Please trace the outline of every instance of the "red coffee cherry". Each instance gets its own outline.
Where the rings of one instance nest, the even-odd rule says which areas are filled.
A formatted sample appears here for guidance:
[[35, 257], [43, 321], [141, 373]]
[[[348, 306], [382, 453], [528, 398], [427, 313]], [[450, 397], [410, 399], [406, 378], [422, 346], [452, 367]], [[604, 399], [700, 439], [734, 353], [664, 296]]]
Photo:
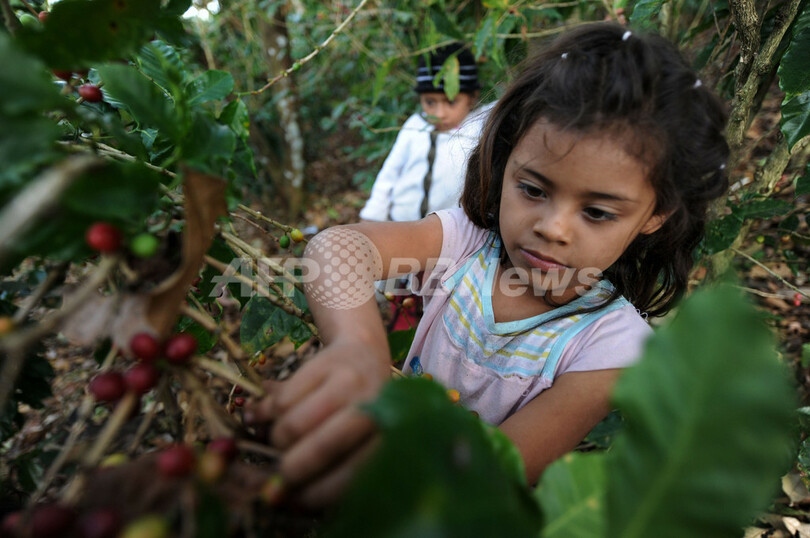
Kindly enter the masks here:
[[234, 459], [238, 453], [238, 447], [234, 438], [230, 437], [220, 437], [212, 440], [207, 446], [207, 451], [219, 453], [224, 457], [226, 461], [230, 461]]
[[79, 94], [86, 102], [95, 103], [103, 101], [103, 95], [100, 88], [93, 84], [82, 84], [78, 89]]
[[192, 449], [186, 445], [181, 444], [177, 444], [162, 451], [157, 458], [157, 465], [160, 472], [167, 477], [179, 477], [184, 476], [191, 472], [194, 468], [195, 462], [195, 455]]
[[192, 335], [185, 333], [180, 333], [173, 336], [166, 342], [164, 350], [164, 355], [169, 362], [177, 364], [186, 362], [194, 353], [197, 348], [197, 341]]
[[89, 391], [98, 402], [113, 402], [119, 400], [123, 395], [125, 391], [125, 387], [124, 380], [121, 374], [117, 372], [104, 372], [95, 376], [90, 382], [88, 386]]
[[114, 509], [109, 508], [107, 509], [99, 509], [81, 516], [77, 525], [81, 538], [116, 538], [121, 530], [123, 522], [121, 515]]
[[49, 15], [49, 12], [45, 11], [40, 11], [37, 16], [40, 21], [40, 22], [45, 23], [45, 22]]
[[29, 531], [31, 538], [61, 538], [69, 535], [76, 516], [73, 510], [66, 506], [57, 503], [38, 505], [31, 514]]
[[122, 235], [118, 228], [107, 222], [96, 222], [89, 227], [85, 234], [85, 239], [88, 246], [94, 250], [104, 253], [116, 251], [121, 247], [122, 241]]
[[142, 332], [134, 335], [131, 339], [129, 345], [131, 352], [138, 358], [144, 361], [150, 362], [155, 360], [160, 355], [161, 347], [156, 338], [152, 335], [146, 332]]
[[127, 389], [139, 394], [143, 394], [149, 391], [156, 385], [159, 378], [159, 374], [156, 368], [151, 363], [138, 363], [124, 373], [124, 382]]

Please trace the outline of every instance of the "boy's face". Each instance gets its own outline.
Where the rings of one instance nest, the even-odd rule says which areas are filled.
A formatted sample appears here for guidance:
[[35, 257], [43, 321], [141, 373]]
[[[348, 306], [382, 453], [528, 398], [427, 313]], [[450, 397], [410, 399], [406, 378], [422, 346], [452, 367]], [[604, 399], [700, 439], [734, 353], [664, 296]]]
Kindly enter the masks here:
[[436, 131], [446, 131], [458, 127], [467, 115], [472, 110], [474, 103], [474, 99], [472, 95], [464, 92], [459, 93], [453, 101], [449, 100], [444, 92], [426, 92], [420, 94], [420, 101], [423, 112], [428, 116], [427, 120], [436, 125]]

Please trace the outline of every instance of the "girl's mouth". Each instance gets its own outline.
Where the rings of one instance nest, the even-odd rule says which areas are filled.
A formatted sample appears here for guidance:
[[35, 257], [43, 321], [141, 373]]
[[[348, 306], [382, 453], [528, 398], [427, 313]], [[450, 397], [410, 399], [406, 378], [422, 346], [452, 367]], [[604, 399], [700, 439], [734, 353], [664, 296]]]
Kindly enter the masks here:
[[521, 254], [531, 267], [546, 271], [563, 271], [569, 268], [565, 265], [552, 258], [541, 255], [541, 254], [532, 252], [521, 248], [519, 249]]

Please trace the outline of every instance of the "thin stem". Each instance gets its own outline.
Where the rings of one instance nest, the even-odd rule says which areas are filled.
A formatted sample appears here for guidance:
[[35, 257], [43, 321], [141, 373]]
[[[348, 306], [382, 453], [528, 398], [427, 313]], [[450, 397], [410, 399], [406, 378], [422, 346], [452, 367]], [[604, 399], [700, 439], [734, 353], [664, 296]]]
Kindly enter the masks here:
[[778, 280], [790, 289], [805, 297], [810, 298], [806, 293], [777, 274], [765, 265], [746, 253], [736, 248], [732, 247], [730, 249], [736, 254], [745, 258], [760, 267], [773, 277]]
[[292, 66], [269, 81], [266, 85], [259, 89], [248, 93], [251, 95], [257, 95], [265, 91], [282, 79], [288, 76], [310, 61], [326, 47], [330, 44], [333, 39], [337, 36], [366, 4], [369, 0], [362, 0], [342, 23], [325, 40], [310, 53], [306, 56], [294, 62]]
[[265, 396], [265, 391], [260, 385], [244, 377], [238, 372], [234, 371], [226, 365], [220, 362], [212, 360], [202, 356], [195, 356], [192, 363], [207, 371], [231, 382], [236, 385], [242, 386], [245, 390], [253, 396], [260, 398]]

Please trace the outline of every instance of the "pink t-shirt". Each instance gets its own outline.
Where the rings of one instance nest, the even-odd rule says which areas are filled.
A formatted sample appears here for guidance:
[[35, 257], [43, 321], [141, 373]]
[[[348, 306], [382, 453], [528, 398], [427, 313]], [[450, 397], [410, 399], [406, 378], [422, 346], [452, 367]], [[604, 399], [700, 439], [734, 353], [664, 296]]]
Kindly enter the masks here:
[[[585, 371], [626, 367], [637, 361], [644, 341], [652, 331], [632, 305], [622, 298], [595, 312], [582, 314], [580, 310], [602, 303], [612, 290], [612, 285], [604, 281], [583, 296], [553, 311], [527, 319], [510, 322], [494, 322], [491, 303], [491, 292], [500, 250], [500, 242], [495, 235], [472, 224], [461, 208], [436, 212], [443, 226], [443, 241], [440, 261], [433, 270], [413, 282], [414, 291], [423, 297], [424, 312], [403, 370], [407, 373], [428, 373], [445, 386], [459, 391], [462, 405], [477, 412], [482, 420], [498, 425], [551, 385], [556, 378], [568, 372]], [[565, 311], [565, 318], [548, 321]]]

